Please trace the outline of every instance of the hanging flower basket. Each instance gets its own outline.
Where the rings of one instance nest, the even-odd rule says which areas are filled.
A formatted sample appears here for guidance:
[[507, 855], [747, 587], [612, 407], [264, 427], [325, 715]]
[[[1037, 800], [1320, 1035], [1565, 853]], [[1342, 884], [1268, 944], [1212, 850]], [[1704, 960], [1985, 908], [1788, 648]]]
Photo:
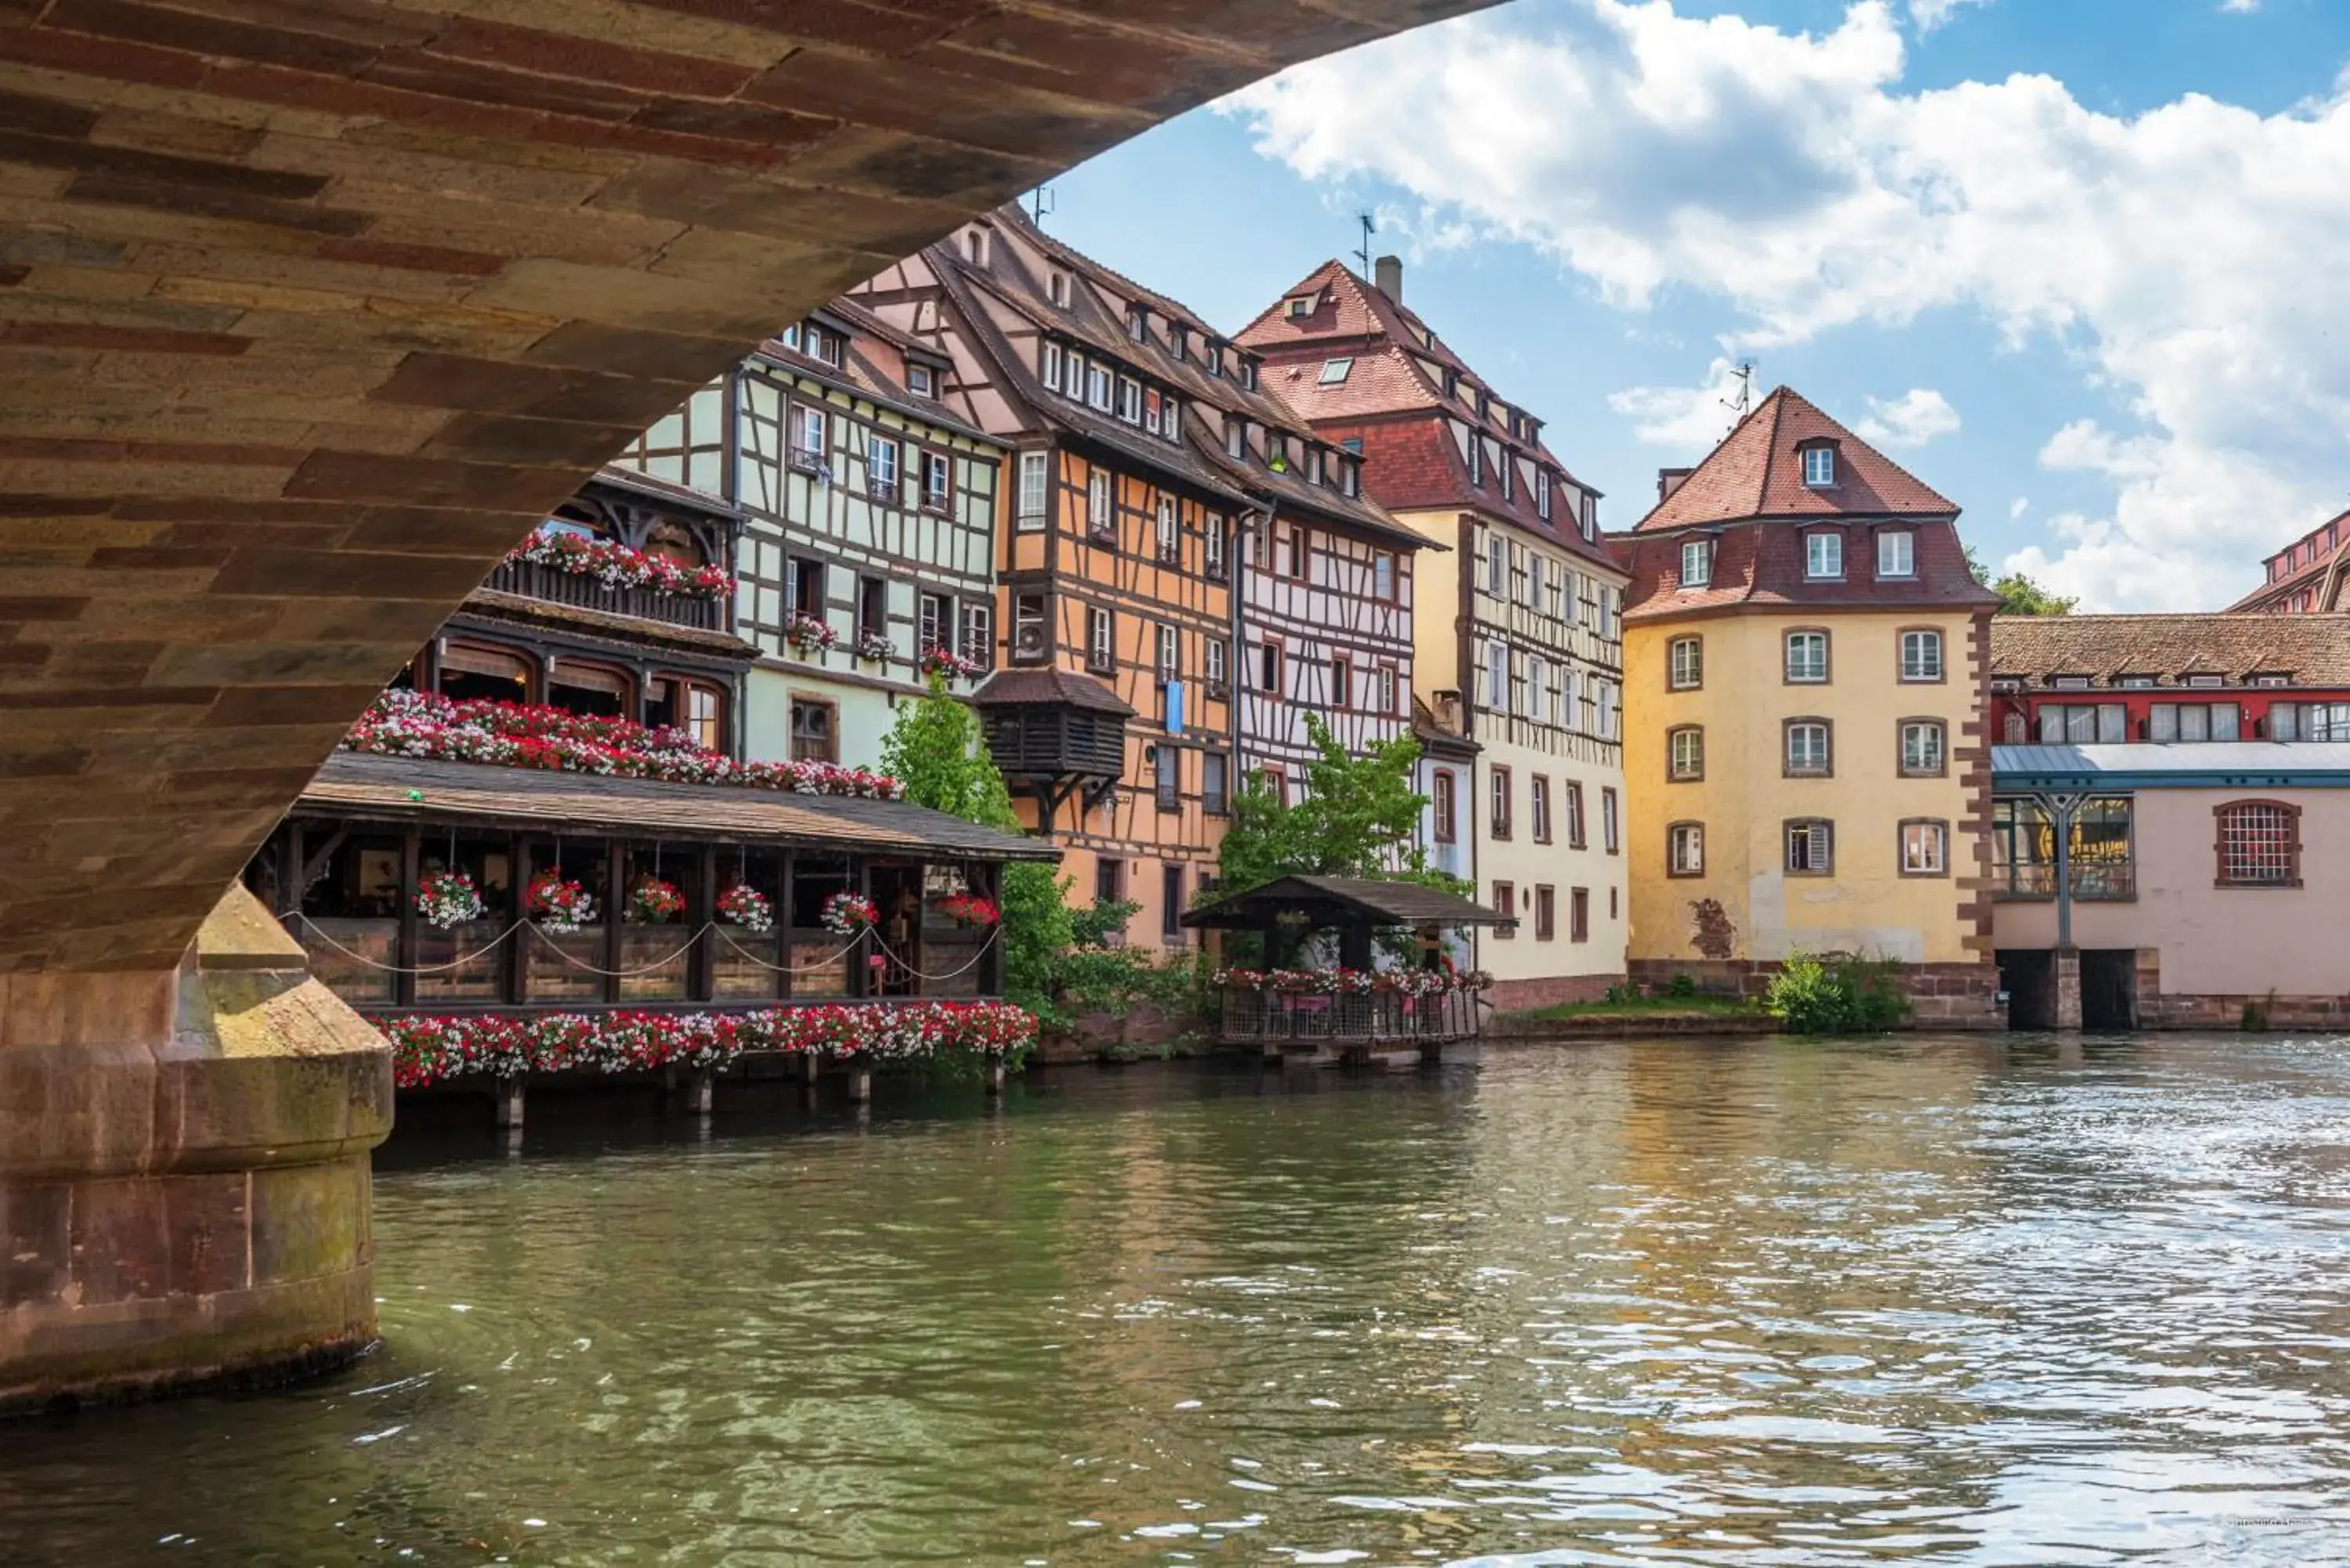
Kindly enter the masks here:
[[969, 659], [942, 646], [934, 645], [924, 649], [920, 668], [925, 676], [938, 675], [951, 679], [975, 677], [983, 668], [974, 660]]
[[646, 588], [660, 594], [718, 600], [733, 596], [735, 580], [721, 566], [706, 565], [690, 567], [614, 541], [588, 538], [567, 530], [542, 531], [506, 556], [507, 562], [525, 562], [569, 575], [593, 577], [609, 589]]
[[596, 913], [593, 898], [580, 883], [564, 878], [558, 870], [540, 872], [528, 886], [525, 907], [532, 917], [549, 930], [560, 934], [572, 934], [595, 920]]
[[820, 909], [820, 922], [826, 929], [843, 935], [853, 935], [870, 929], [878, 923], [878, 910], [872, 900], [854, 893], [844, 892], [835, 894], [827, 898]]
[[717, 911], [722, 919], [755, 934], [765, 934], [773, 930], [774, 921], [771, 902], [765, 896], [748, 885], [737, 883], [722, 893], [717, 901]]
[[819, 652], [832, 648], [837, 640], [837, 632], [827, 620], [801, 612], [795, 612], [786, 619], [783, 636], [795, 650], [804, 653]]
[[868, 632], [858, 637], [854, 646], [855, 656], [861, 660], [887, 660], [893, 653], [893, 646], [888, 636], [879, 632]]
[[416, 910], [426, 923], [445, 930], [483, 918], [487, 907], [472, 877], [463, 871], [444, 870], [423, 876], [415, 895]]
[[677, 918], [685, 909], [685, 898], [672, 883], [647, 877], [639, 881], [631, 888], [629, 900], [629, 913], [639, 924], [666, 924]]
[[950, 895], [940, 905], [942, 913], [958, 926], [968, 928], [994, 926], [1000, 921], [1000, 910], [995, 903], [984, 898], [967, 893]]

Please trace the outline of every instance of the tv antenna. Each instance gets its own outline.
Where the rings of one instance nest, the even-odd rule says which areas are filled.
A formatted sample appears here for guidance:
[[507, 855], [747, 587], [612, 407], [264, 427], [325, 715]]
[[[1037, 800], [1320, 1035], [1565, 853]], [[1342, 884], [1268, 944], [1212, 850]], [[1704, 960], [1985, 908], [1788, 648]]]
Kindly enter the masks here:
[[1056, 203], [1054, 188], [1048, 185], [1041, 185], [1033, 191], [1031, 200], [1032, 220], [1040, 230], [1043, 225], [1044, 219], [1056, 211]]
[[1742, 420], [1752, 410], [1752, 393], [1756, 367], [1752, 359], [1741, 359], [1731, 374], [1737, 385], [1734, 396], [1721, 400], [1723, 406], [1732, 410]]
[[1377, 231], [1372, 214], [1367, 212], [1357, 214], [1362, 234], [1362, 244], [1357, 254], [1361, 262], [1361, 275], [1367, 278], [1372, 275], [1371, 240]]

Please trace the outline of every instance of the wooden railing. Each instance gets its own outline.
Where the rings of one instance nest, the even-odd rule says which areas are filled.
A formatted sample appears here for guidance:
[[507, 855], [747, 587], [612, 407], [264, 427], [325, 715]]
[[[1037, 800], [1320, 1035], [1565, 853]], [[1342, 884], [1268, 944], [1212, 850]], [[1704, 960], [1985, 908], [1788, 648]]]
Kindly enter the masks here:
[[550, 603], [648, 619], [702, 630], [723, 631], [729, 628], [733, 606], [728, 599], [656, 592], [648, 588], [612, 588], [590, 576], [566, 572], [534, 562], [512, 560], [494, 568], [484, 587]]
[[1475, 992], [1459, 992], [1418, 997], [1386, 993], [1340, 996], [1226, 990], [1220, 992], [1219, 1042], [1228, 1045], [1310, 1049], [1440, 1044], [1475, 1037], [1481, 1031], [1481, 1002]]

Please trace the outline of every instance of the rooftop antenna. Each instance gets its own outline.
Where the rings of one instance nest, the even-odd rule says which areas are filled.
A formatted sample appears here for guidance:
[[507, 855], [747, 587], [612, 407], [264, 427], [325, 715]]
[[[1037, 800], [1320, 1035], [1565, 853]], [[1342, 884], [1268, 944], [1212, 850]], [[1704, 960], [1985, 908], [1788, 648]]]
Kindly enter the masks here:
[[1040, 230], [1043, 226], [1044, 219], [1056, 211], [1056, 202], [1054, 188], [1048, 185], [1039, 185], [1031, 194], [1032, 220]]
[[1752, 390], [1756, 367], [1752, 359], [1741, 359], [1733, 369], [1732, 376], [1738, 386], [1733, 398], [1721, 400], [1722, 406], [1730, 409], [1742, 421], [1752, 409]]
[[1367, 212], [1357, 214], [1362, 234], [1362, 245], [1357, 254], [1361, 262], [1361, 275], [1368, 279], [1372, 275], [1373, 268], [1370, 242], [1377, 231], [1372, 214]]

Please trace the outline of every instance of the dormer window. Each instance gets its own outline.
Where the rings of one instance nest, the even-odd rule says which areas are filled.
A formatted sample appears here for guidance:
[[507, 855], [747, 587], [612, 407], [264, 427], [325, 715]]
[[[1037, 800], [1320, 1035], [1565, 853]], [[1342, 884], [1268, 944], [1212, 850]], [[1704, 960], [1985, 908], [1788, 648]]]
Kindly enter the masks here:
[[1246, 421], [1234, 419], [1226, 421], [1225, 443], [1228, 455], [1233, 459], [1244, 461], [1248, 454], [1248, 441]]
[[1534, 482], [1534, 496], [1538, 516], [1546, 523], [1552, 515], [1552, 483], [1550, 470], [1539, 467], [1535, 470]]
[[983, 231], [975, 227], [966, 231], [964, 246], [966, 258], [972, 265], [984, 266], [987, 261], [986, 236]]
[[1055, 270], [1048, 275], [1048, 296], [1052, 305], [1056, 308], [1066, 309], [1069, 306], [1071, 294], [1069, 275], [1058, 270]]
[[1844, 576], [1843, 549], [1844, 539], [1841, 533], [1834, 530], [1816, 530], [1805, 535], [1805, 576], [1815, 579], [1839, 579]]
[[1223, 371], [1222, 346], [1215, 338], [1203, 339], [1201, 362], [1206, 373], [1211, 378], [1222, 379]]
[[1679, 586], [1684, 588], [1710, 587], [1713, 547], [1712, 541], [1705, 539], [1685, 541], [1681, 547]]
[[907, 387], [911, 395], [925, 398], [935, 396], [936, 378], [932, 368], [920, 364], [910, 364], [908, 368]]
[[1253, 391], [1258, 389], [1258, 363], [1253, 358], [1243, 356], [1239, 364], [1240, 381], [1244, 389]]
[[1091, 363], [1087, 366], [1086, 379], [1086, 401], [1093, 408], [1107, 412], [1112, 408], [1113, 380], [1108, 368], [1097, 363]]
[[[1459, 379], [1457, 372], [1448, 366], [1443, 372], [1443, 393], [1448, 399], [1459, 396]], [[1432, 348], [1432, 336], [1430, 341]]]
[[1316, 446], [1308, 446], [1305, 452], [1305, 476], [1309, 483], [1319, 485], [1323, 483], [1324, 473], [1322, 449]]
[[1170, 323], [1170, 350], [1175, 358], [1180, 360], [1188, 358], [1190, 351], [1189, 341], [1190, 329], [1187, 325], [1180, 321]]
[[1042, 347], [1040, 359], [1041, 376], [1045, 388], [1059, 392], [1063, 387], [1063, 369], [1065, 352], [1061, 345], [1055, 342], [1046, 341]]
[[1319, 374], [1318, 384], [1327, 386], [1341, 384], [1347, 380], [1354, 362], [1352, 358], [1336, 358], [1326, 360]]
[[1914, 534], [1908, 529], [1884, 531], [1877, 535], [1877, 574], [1879, 578], [1908, 578], [1915, 576]]
[[1482, 486], [1483, 483], [1483, 444], [1482, 437], [1472, 429], [1469, 434], [1466, 451], [1467, 466], [1469, 482], [1473, 485]]
[[1148, 308], [1137, 304], [1129, 311], [1128, 326], [1130, 341], [1139, 344], [1145, 342], [1148, 335]]
[[1309, 317], [1315, 307], [1316, 298], [1311, 296], [1290, 296], [1285, 303], [1286, 317], [1293, 321]]
[[796, 323], [785, 328], [780, 337], [780, 341], [787, 348], [795, 351], [800, 348], [802, 340], [802, 327]]
[[1358, 498], [1361, 493], [1360, 484], [1360, 463], [1349, 461], [1341, 462], [1339, 470], [1342, 493], [1351, 498]]
[[1835, 453], [1833, 445], [1821, 444], [1802, 449], [1803, 482], [1806, 487], [1814, 488], [1831, 487], [1835, 484]]
[[838, 336], [811, 324], [806, 327], [805, 337], [806, 352], [812, 358], [827, 366], [837, 368], [841, 359], [841, 344]]

